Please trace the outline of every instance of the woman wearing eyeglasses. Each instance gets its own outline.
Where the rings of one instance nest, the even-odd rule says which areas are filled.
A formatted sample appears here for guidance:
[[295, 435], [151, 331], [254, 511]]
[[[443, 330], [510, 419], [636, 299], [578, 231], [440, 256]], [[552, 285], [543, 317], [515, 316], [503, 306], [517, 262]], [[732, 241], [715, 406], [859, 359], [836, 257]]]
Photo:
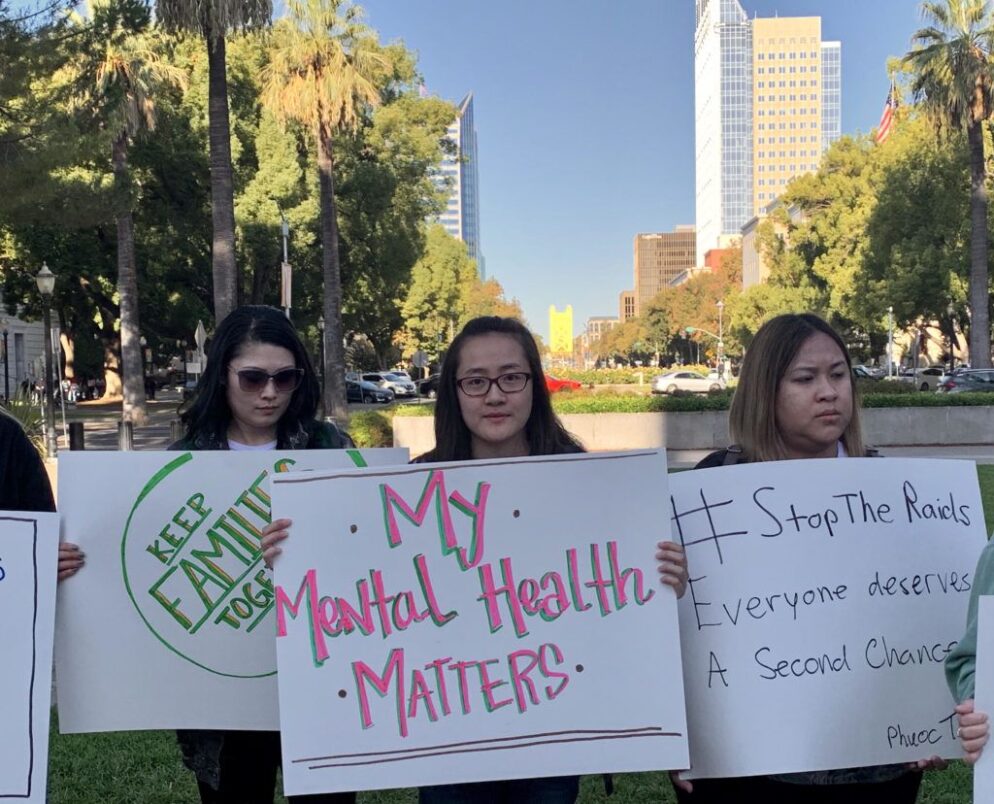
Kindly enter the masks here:
[[[554, 414], [535, 341], [525, 326], [513, 318], [483, 317], [470, 320], [451, 343], [441, 369], [435, 413], [436, 447], [415, 462], [457, 461], [577, 453], [585, 451]], [[420, 804], [571, 804], [577, 799], [579, 778], [572, 776], [447, 785], [420, 789]], [[656, 554], [661, 582], [674, 588], [682, 596], [687, 580], [686, 560], [681, 547], [669, 542], [660, 542]], [[286, 520], [275, 520], [263, 536], [264, 557], [268, 566], [281, 552], [280, 544], [287, 538], [292, 523]]]
[[[333, 425], [315, 420], [320, 394], [316, 373], [294, 327], [278, 309], [262, 306], [244, 306], [230, 313], [219, 326], [209, 347], [206, 368], [197, 386], [194, 398], [181, 415], [187, 434], [170, 449], [183, 450], [256, 450], [342, 448], [355, 445]], [[273, 804], [276, 776], [280, 761], [279, 732], [185, 730], [177, 733], [186, 766], [195, 772], [202, 804]], [[356, 795], [349, 793], [290, 798], [307, 804], [352, 804]]]
[[[513, 318], [484, 317], [470, 320], [453, 341], [442, 366], [435, 412], [436, 448], [417, 459], [421, 462], [473, 460], [584, 452], [583, 448], [554, 415], [536, 343], [526, 327]], [[579, 778], [574, 776], [435, 786], [420, 789], [420, 804], [572, 804], [578, 796]], [[656, 555], [661, 580], [682, 595], [688, 574], [682, 548], [669, 542], [660, 542]]]

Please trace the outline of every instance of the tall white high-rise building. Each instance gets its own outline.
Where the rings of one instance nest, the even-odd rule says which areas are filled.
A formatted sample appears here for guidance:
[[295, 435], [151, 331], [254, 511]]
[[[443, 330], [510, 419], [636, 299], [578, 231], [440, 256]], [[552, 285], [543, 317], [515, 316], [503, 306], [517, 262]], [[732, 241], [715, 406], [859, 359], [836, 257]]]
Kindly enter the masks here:
[[465, 243], [470, 257], [476, 261], [480, 277], [485, 279], [485, 267], [480, 245], [480, 218], [477, 137], [474, 121], [473, 95], [470, 91], [459, 104], [457, 117], [448, 128], [446, 137], [454, 146], [453, 151], [444, 157], [439, 170], [440, 179], [450, 181], [447, 207], [440, 217], [439, 222], [447, 232]]
[[696, 0], [695, 59], [695, 129], [697, 266], [703, 265], [706, 251], [726, 245], [729, 238], [739, 236], [743, 226], [773, 202], [793, 177], [815, 169], [823, 151], [841, 135], [841, 42], [822, 42], [820, 17], [749, 18], [738, 0]]

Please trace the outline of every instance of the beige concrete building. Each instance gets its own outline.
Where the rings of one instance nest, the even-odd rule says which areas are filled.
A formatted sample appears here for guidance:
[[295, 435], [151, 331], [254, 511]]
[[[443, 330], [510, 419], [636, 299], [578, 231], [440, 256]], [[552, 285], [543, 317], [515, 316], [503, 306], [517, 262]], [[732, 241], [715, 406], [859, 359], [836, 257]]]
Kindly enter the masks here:
[[738, 0], [696, 0], [695, 57], [695, 134], [697, 265], [703, 265], [707, 250], [722, 247], [721, 236], [738, 235], [745, 224], [778, 197], [793, 177], [817, 169], [822, 152], [841, 135], [841, 42], [823, 41], [820, 17], [756, 17]]
[[646, 304], [662, 290], [671, 286], [673, 281], [695, 266], [696, 252], [696, 232], [694, 226], [677, 226], [672, 233], [637, 234], [634, 239], [634, 276], [635, 316], [640, 315]]
[[634, 290], [624, 290], [619, 295], [619, 318], [622, 323], [636, 317], [636, 302]]
[[823, 147], [823, 105], [825, 88], [822, 79], [823, 44], [821, 40], [821, 19], [817, 17], [759, 18], [752, 20], [753, 46], [753, 121], [754, 163], [752, 196], [754, 211], [758, 214], [774, 201], [793, 177], [817, 170]]

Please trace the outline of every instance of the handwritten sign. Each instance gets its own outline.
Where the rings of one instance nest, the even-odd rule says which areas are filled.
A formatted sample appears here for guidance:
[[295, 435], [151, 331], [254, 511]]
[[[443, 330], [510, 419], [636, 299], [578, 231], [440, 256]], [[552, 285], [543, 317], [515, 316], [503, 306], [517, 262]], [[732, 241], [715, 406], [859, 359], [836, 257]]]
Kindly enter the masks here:
[[1, 512], [0, 517], [0, 684], [0, 800], [26, 801], [30, 804], [45, 804], [46, 793], [50, 700], [50, 670], [52, 661], [58, 533], [58, 518], [56, 514], [25, 512]]
[[654, 557], [656, 542], [667, 535], [665, 454], [661, 451], [426, 465], [355, 472], [294, 473], [274, 478], [273, 503], [276, 514], [293, 512], [294, 531], [276, 567], [277, 645], [285, 787], [290, 795], [453, 782], [687, 766], [686, 739], [675, 594], [659, 584]]
[[[994, 596], [982, 595], [978, 599], [977, 649], [975, 675], [975, 711], [986, 713], [990, 716], [994, 711]], [[980, 804], [994, 800], [994, 753], [989, 744], [984, 749], [979, 760], [974, 766], [973, 783], [973, 801]]]
[[287, 470], [404, 463], [407, 450], [310, 450], [306, 451], [234, 452], [64, 453], [59, 460], [59, 496], [66, 540], [78, 542], [88, 557], [84, 569], [60, 588], [57, 633], [57, 690], [62, 732], [167, 728], [219, 728], [270, 730], [278, 728], [275, 680], [273, 585], [260, 557], [260, 532], [270, 521], [269, 477]]
[[670, 478], [673, 531], [686, 547], [692, 584], [680, 605], [690, 736], [692, 779], [831, 769], [910, 761], [935, 755], [957, 757], [953, 704], [944, 682], [943, 661], [961, 635], [977, 558], [986, 540], [975, 464], [966, 461], [873, 459], [780, 461], [687, 472]]

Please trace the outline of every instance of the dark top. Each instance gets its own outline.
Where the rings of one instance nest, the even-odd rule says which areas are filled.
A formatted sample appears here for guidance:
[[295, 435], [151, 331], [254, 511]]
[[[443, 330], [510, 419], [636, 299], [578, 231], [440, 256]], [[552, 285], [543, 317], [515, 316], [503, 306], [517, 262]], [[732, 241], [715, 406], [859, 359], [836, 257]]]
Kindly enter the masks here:
[[[278, 438], [277, 449], [330, 449], [355, 448], [355, 444], [350, 436], [332, 423], [313, 420], [299, 425], [296, 431]], [[196, 451], [229, 449], [227, 438], [214, 433], [198, 433], [192, 436], [188, 435], [171, 445], [169, 450], [189, 450]]]
[[0, 510], [51, 512], [56, 510], [53, 494], [46, 470], [40, 456], [17, 421], [8, 415], [0, 412]]
[[[433, 449], [415, 458], [410, 461], [411, 464], [440, 462], [441, 459], [435, 457], [435, 450]], [[565, 442], [560, 451], [552, 454], [578, 454], [587, 452], [584, 448], [578, 445], [572, 445]], [[527, 456], [532, 458], [532, 455]]]
[[[195, 775], [198, 780], [214, 790], [220, 789], [221, 757], [226, 732], [215, 730], [197, 730], [181, 729], [176, 732], [184, 763]], [[300, 425], [297, 430], [278, 439], [277, 449], [325, 449], [354, 448], [355, 444], [349, 435], [331, 423], [314, 420]], [[192, 436], [188, 435], [171, 445], [170, 450], [208, 451], [229, 449], [227, 438], [214, 433], [197, 433]], [[256, 759], [250, 756], [249, 761]]]
[[[784, 782], [807, 785], [857, 784], [874, 783], [892, 780], [909, 772], [907, 766], [902, 764], [890, 764], [875, 766], [773, 775], [773, 779]], [[724, 449], [718, 450], [706, 456], [696, 465], [695, 469], [711, 468], [751, 462], [737, 444]], [[865, 457], [877, 457], [877, 450], [868, 447], [865, 452]]]
[[[751, 463], [750, 459], [744, 454], [741, 447], [737, 445], [732, 445], [727, 448], [718, 450], [708, 455], [695, 465], [695, 469], [711, 468], [720, 466], [733, 465], [741, 463]], [[865, 449], [865, 457], [879, 457], [879, 451], [871, 446]]]

